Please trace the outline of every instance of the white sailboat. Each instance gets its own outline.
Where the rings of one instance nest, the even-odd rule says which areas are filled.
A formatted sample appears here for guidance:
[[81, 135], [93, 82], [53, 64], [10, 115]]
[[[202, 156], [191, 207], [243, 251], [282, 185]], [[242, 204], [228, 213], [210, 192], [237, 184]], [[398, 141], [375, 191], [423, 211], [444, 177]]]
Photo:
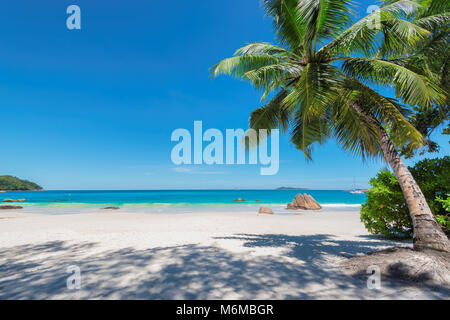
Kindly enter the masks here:
[[363, 194], [366, 192], [362, 190], [355, 190], [357, 189], [349, 191], [351, 194]]
[[365, 192], [364, 190], [358, 189], [356, 187], [356, 182], [354, 177], [353, 188], [353, 189], [349, 191], [349, 193], [354, 194], [364, 194]]

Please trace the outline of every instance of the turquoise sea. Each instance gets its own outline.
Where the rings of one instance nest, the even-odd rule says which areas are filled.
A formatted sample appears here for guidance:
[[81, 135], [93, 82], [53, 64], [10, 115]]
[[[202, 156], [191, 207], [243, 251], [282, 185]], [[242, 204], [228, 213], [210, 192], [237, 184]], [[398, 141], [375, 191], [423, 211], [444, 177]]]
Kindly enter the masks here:
[[[299, 193], [307, 193], [311, 195], [324, 207], [339, 207], [358, 208], [365, 200], [365, 194], [351, 194], [345, 191], [333, 190], [171, 190], [127, 191], [86, 191], [61, 190], [55, 191], [11, 192], [0, 193], [0, 201], [7, 198], [16, 199], [26, 199], [25, 203], [19, 205], [29, 208], [60, 208], [87, 208], [96, 209], [111, 206], [115, 206], [123, 208], [152, 210], [159, 212], [167, 210], [175, 211], [210, 210], [241, 210], [245, 208], [251, 209], [263, 205], [273, 206], [280, 208], [284, 207]], [[232, 201], [239, 198], [247, 201], [237, 203]]]

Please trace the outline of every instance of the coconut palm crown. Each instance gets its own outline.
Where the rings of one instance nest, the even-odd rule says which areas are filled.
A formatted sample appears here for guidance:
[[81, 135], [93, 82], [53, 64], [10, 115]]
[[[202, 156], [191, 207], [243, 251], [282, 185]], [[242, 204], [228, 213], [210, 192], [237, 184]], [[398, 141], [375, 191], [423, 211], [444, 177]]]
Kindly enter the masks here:
[[397, 1], [384, 6], [353, 24], [355, 4], [348, 0], [263, 0], [266, 12], [273, 20], [280, 46], [265, 43], [251, 43], [237, 50], [234, 57], [223, 60], [212, 69], [212, 75], [228, 74], [251, 83], [263, 92], [263, 101], [273, 92], [273, 97], [265, 105], [251, 113], [250, 126], [255, 129], [263, 128], [267, 129], [278, 128], [291, 131], [293, 143], [310, 159], [313, 144], [323, 142], [334, 136], [344, 149], [360, 155], [364, 158], [382, 156], [375, 129], [357, 113], [351, 105], [356, 102], [389, 130], [397, 144], [409, 143], [412, 147], [419, 147], [422, 138], [420, 134], [406, 119], [407, 109], [398, 102], [380, 95], [368, 85], [373, 84], [393, 87], [400, 102], [411, 105], [429, 106], [444, 99], [443, 91], [426, 77], [407, 68], [378, 56], [385, 33], [389, 35], [388, 46], [383, 46], [386, 55], [404, 51], [404, 47], [411, 46], [431, 34], [427, 29], [411, 23], [406, 18], [421, 5], [412, 1]]

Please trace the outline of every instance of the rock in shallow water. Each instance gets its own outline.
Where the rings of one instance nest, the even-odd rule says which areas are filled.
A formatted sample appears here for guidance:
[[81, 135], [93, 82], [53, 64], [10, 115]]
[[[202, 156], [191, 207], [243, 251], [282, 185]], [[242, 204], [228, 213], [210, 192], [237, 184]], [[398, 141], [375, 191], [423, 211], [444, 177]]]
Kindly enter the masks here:
[[304, 195], [300, 194], [297, 194], [295, 198], [292, 202], [287, 205], [287, 209], [292, 210], [300, 210], [298, 209], [305, 210], [318, 210], [322, 209], [322, 208], [315, 199], [311, 196], [305, 193]]
[[12, 210], [19, 209], [23, 209], [23, 207], [19, 206], [0, 206], [0, 210]]
[[265, 207], [260, 207], [259, 212], [257, 213], [262, 214], [274, 214], [273, 210], [269, 208]]

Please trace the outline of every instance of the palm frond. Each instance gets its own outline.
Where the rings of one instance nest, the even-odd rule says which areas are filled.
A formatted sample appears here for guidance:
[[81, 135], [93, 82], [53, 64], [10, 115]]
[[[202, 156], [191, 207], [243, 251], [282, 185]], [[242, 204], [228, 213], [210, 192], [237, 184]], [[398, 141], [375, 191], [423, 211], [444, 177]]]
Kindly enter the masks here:
[[300, 65], [287, 62], [274, 65], [270, 65], [253, 70], [246, 73], [245, 72], [245, 76], [257, 89], [264, 90], [264, 93], [262, 97], [263, 101], [271, 91], [279, 89], [300, 76], [303, 69]]
[[343, 74], [335, 67], [329, 64], [321, 63], [309, 63], [303, 70], [301, 76], [292, 87], [292, 88], [289, 94], [285, 99], [286, 105], [300, 107], [306, 110], [308, 108], [315, 108], [315, 112], [319, 112], [320, 108], [327, 103], [329, 97], [334, 95], [337, 89], [341, 84]]
[[285, 86], [287, 82], [291, 81], [299, 76], [303, 67], [296, 55], [281, 47], [259, 42], [249, 44], [237, 50], [234, 57], [226, 59], [211, 68], [211, 73], [213, 78], [221, 74], [228, 74], [242, 80], [246, 80], [253, 84], [258, 89], [264, 91], [262, 98], [263, 101], [269, 93]]
[[306, 117], [305, 113], [301, 112], [297, 112], [295, 116], [292, 121], [293, 125], [291, 136], [291, 141], [297, 149], [303, 151], [304, 155], [308, 160], [312, 160], [312, 153], [314, 144], [322, 144], [327, 142], [331, 134], [329, 126], [329, 122], [326, 117], [310, 116]]
[[298, 15], [297, 6], [298, 0], [263, 0], [263, 5], [267, 15], [272, 17], [274, 26], [278, 40], [282, 45], [288, 47], [293, 52], [300, 55], [304, 50], [303, 45], [305, 33], [303, 27], [303, 23]]
[[245, 55], [269, 55], [278, 57], [282, 58], [301, 59], [298, 55], [282, 47], [263, 42], [253, 42], [237, 50], [234, 55], [236, 56]]
[[389, 33], [391, 36], [391, 44], [390, 49], [393, 51], [402, 51], [405, 45], [411, 45], [429, 35], [429, 31], [414, 24], [404, 19], [409, 14], [420, 6], [412, 1], [402, 0], [382, 7], [363, 18], [344, 31], [341, 35], [331, 42], [323, 47], [320, 51], [330, 51], [338, 55], [348, 56], [354, 53], [369, 56], [375, 55], [382, 43], [384, 34]]
[[361, 81], [369, 81], [372, 83], [387, 86], [393, 86], [396, 92], [397, 98], [401, 98], [404, 103], [411, 105], [431, 106], [434, 103], [441, 103], [445, 98], [443, 90], [423, 76], [412, 71], [404, 67], [388, 61], [370, 58], [345, 58], [342, 67], [345, 72]]
[[233, 76], [239, 79], [243, 79], [245, 77], [245, 73], [259, 68], [276, 64], [284, 62], [278, 57], [272, 55], [262, 54], [255, 54], [251, 55], [247, 55], [237, 56], [225, 59], [220, 62], [211, 68], [211, 74], [212, 78], [214, 78], [221, 74], [225, 74]]
[[395, 144], [399, 146], [404, 144], [408, 144], [412, 147], [417, 148], [421, 146], [423, 138], [420, 132], [406, 119], [413, 114], [413, 111], [394, 100], [383, 96], [374, 90], [355, 79], [348, 78], [343, 92], [348, 92], [347, 96], [340, 94], [343, 96], [349, 101], [356, 103], [375, 119], [383, 126], [391, 129], [391, 137]]
[[349, 0], [298, 0], [297, 10], [300, 18], [303, 24], [303, 30], [305, 31], [304, 40], [305, 45], [314, 41], [314, 46], [317, 46], [317, 43], [323, 43], [328, 39], [332, 38], [344, 31], [346, 27], [350, 24], [355, 14], [353, 1]]
[[380, 143], [379, 131], [361, 115], [357, 113], [352, 106], [353, 100], [349, 100], [346, 93], [335, 100], [332, 105], [332, 114], [331, 129], [334, 137], [339, 145], [346, 151], [361, 157], [363, 160], [377, 158], [382, 158], [382, 151]]
[[431, 31], [435, 28], [449, 23], [450, 19], [450, 12], [444, 12], [446, 13], [442, 13], [419, 18], [414, 20], [413, 22], [417, 25], [427, 29]]
[[291, 90], [284, 100], [284, 104], [289, 108], [295, 109], [295, 113], [294, 128], [291, 134], [292, 138], [291, 140], [298, 149], [302, 150], [307, 158], [311, 160], [312, 144], [316, 142], [323, 143], [330, 135], [326, 119], [329, 111], [329, 103], [333, 98], [341, 85], [342, 75], [338, 69], [328, 64], [311, 63], [306, 66], [297, 82], [292, 86]]
[[258, 108], [251, 113], [249, 121], [250, 125], [250, 128], [257, 130], [261, 129], [265, 129], [269, 130], [279, 128], [285, 131], [288, 129], [292, 112], [291, 113], [292, 109], [286, 107], [283, 102], [288, 93], [287, 90], [281, 90], [277, 95], [268, 102], [265, 106]]

